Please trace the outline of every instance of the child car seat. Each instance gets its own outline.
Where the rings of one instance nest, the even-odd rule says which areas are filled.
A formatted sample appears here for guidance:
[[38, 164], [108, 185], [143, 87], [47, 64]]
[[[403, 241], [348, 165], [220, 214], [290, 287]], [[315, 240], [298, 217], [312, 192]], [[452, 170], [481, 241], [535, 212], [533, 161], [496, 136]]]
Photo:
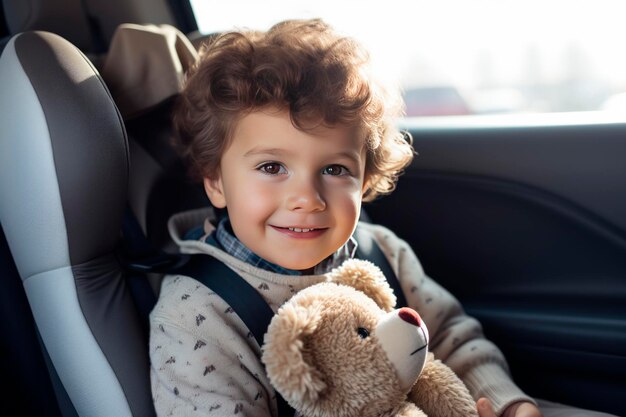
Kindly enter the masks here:
[[126, 135], [121, 117], [104, 83], [88, 59], [74, 46], [59, 36], [45, 32], [26, 32], [12, 37], [0, 57], [0, 80], [2, 87], [0, 98], [0, 222], [25, 290], [56, 384], [55, 388], [64, 415], [93, 416], [154, 416], [150, 392], [147, 340], [141, 328], [141, 321], [127, 287], [124, 273], [115, 255], [127, 195], [129, 163]]

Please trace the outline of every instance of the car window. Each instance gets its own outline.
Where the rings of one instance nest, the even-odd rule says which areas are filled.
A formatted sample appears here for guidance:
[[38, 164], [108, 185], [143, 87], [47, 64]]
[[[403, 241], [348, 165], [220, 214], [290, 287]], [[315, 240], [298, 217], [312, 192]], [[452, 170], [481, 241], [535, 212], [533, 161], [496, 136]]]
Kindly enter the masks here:
[[626, 57], [622, 44], [626, 36], [626, 26], [622, 22], [622, 0], [386, 0], [264, 0], [233, 0], [218, 3], [205, 0], [191, 0], [201, 32], [212, 33], [237, 28], [266, 29], [278, 21], [289, 18], [321, 17], [343, 32], [360, 40], [368, 46], [379, 74], [403, 87], [407, 116], [417, 116], [610, 110], [626, 111]]

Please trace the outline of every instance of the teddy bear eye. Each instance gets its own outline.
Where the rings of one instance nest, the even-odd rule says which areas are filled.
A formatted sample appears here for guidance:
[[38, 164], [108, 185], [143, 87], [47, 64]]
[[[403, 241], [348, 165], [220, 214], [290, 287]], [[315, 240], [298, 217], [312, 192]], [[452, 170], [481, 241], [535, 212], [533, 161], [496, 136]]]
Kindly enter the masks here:
[[357, 330], [358, 335], [363, 339], [367, 338], [369, 335], [369, 331], [366, 329], [362, 327], [359, 327]]

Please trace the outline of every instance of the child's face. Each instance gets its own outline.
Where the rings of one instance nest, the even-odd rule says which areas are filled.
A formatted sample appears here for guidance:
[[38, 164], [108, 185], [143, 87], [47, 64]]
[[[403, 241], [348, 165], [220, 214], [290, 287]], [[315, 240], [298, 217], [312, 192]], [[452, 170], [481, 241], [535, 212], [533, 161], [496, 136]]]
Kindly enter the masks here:
[[289, 269], [300, 270], [311, 268], [337, 250], [349, 239], [357, 223], [364, 189], [364, 177], [366, 154], [364, 139], [352, 129], [342, 127], [317, 129], [313, 132], [303, 132], [293, 126], [286, 111], [268, 110], [249, 113], [238, 122], [231, 143], [222, 156], [219, 179], [205, 179], [205, 188], [213, 205], [220, 208], [227, 207], [233, 230], [238, 239], [256, 254], [269, 261]]

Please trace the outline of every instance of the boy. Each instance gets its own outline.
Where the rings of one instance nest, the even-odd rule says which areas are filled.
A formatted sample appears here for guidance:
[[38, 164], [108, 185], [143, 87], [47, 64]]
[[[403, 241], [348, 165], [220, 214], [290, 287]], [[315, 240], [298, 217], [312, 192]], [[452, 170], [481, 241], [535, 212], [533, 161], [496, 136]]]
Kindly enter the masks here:
[[[274, 311], [297, 291], [324, 279], [320, 276], [353, 255], [357, 244], [351, 237], [358, 220], [361, 204], [393, 189], [398, 174], [413, 158], [412, 148], [393, 125], [401, 110], [399, 97], [383, 90], [367, 73], [367, 55], [355, 41], [339, 36], [320, 20], [282, 22], [267, 32], [230, 33], [219, 37], [202, 52], [201, 60], [190, 73], [175, 116], [183, 155], [188, 159], [193, 174], [204, 182], [205, 191], [214, 207], [227, 209], [227, 215], [218, 222], [210, 216], [201, 229], [187, 233], [207, 216], [204, 212], [183, 213], [170, 220], [170, 231], [183, 252], [210, 254], [235, 271], [256, 288]], [[260, 362], [260, 348], [244, 324], [220, 297], [188, 276], [169, 276], [164, 279], [158, 303], [152, 313], [150, 346], [153, 397], [159, 415], [277, 416], [275, 396]], [[479, 323], [465, 315], [455, 298], [425, 276], [418, 261], [408, 245], [382, 226], [365, 225], [389, 260], [400, 281], [409, 305], [419, 311], [431, 331], [431, 349], [460, 375], [478, 402], [480, 417], [509, 416], [541, 417], [535, 401], [518, 389], [508, 376], [506, 362], [497, 348], [483, 337]]]

